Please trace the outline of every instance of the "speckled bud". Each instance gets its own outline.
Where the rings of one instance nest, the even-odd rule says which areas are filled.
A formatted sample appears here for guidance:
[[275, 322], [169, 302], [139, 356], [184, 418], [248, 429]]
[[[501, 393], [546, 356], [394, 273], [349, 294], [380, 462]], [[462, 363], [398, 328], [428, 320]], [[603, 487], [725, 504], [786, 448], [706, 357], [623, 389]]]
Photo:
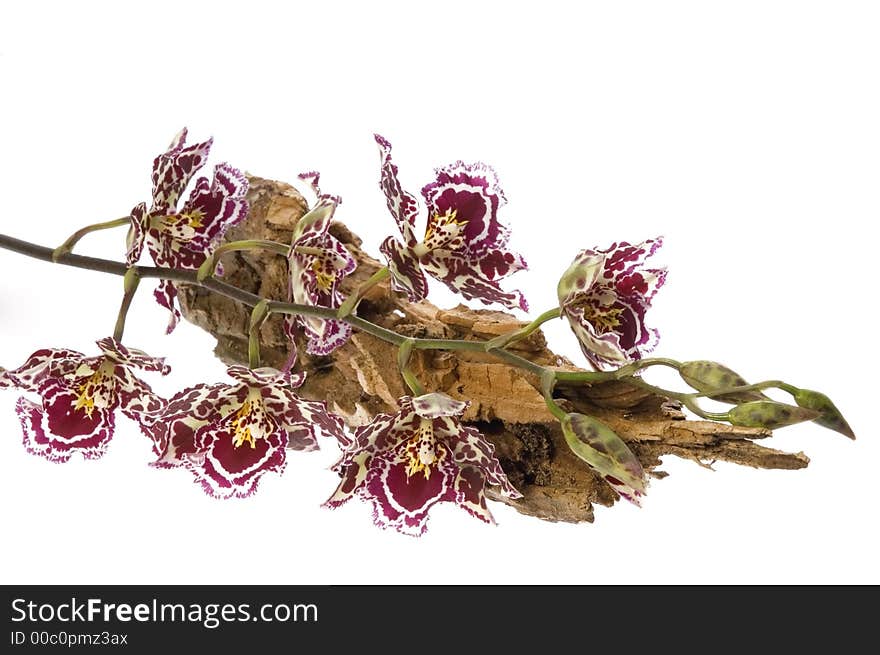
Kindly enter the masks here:
[[827, 396], [819, 392], [810, 390], [800, 389], [794, 396], [795, 401], [799, 407], [805, 408], [819, 412], [820, 416], [814, 420], [817, 424], [847, 436], [851, 439], [855, 439], [854, 433], [841, 413]]
[[[680, 368], [679, 373], [686, 383], [698, 391], [705, 393], [720, 390], [749, 385], [739, 374], [725, 366], [716, 362], [704, 360], [685, 362]], [[756, 390], [708, 396], [714, 400], [734, 404], [767, 399], [764, 395]]]
[[821, 413], [815, 410], [788, 405], [770, 400], [762, 400], [744, 403], [733, 408], [728, 412], [728, 421], [734, 425], [746, 427], [758, 427], [774, 429], [816, 419]]
[[569, 413], [561, 422], [566, 441], [573, 452], [590, 466], [623, 497], [638, 505], [638, 498], [644, 494], [646, 485], [644, 471], [638, 459], [616, 433], [603, 423], [591, 417], [576, 413]]

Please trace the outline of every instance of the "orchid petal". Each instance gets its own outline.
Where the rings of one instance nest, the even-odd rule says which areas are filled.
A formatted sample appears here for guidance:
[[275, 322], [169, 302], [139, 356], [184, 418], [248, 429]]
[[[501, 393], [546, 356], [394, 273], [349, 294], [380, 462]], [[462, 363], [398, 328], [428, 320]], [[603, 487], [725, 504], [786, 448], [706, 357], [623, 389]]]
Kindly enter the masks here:
[[99, 459], [106, 451], [114, 429], [113, 409], [95, 407], [88, 413], [84, 408], [76, 409], [77, 395], [75, 390], [55, 379], [47, 379], [40, 384], [40, 394], [43, 399], [42, 406], [20, 397], [15, 408], [23, 430], [23, 443], [28, 452], [55, 462], [67, 462], [74, 452], [78, 452], [86, 459]]
[[388, 208], [396, 222], [404, 239], [404, 243], [409, 247], [415, 246], [418, 241], [414, 232], [416, 218], [419, 210], [416, 198], [411, 194], [403, 189], [398, 179], [398, 168], [393, 162], [391, 156], [392, 147], [389, 141], [376, 133], [375, 139], [380, 148], [381, 160], [381, 172], [380, 187], [385, 195]]
[[[467, 299], [478, 300], [486, 304], [497, 303], [512, 309], [518, 308], [527, 313], [529, 305], [522, 293], [517, 290], [505, 292], [495, 280], [485, 275], [470, 262], [455, 255], [442, 253], [434, 253], [427, 256], [422, 263], [425, 271], [442, 282], [453, 291], [459, 293]], [[510, 256], [509, 271], [519, 270], [525, 267], [525, 261], [510, 253], [506, 253]]]
[[194, 174], [202, 167], [207, 160], [213, 140], [212, 138], [203, 142], [184, 147], [188, 130], [184, 128], [174, 138], [171, 144], [166, 152], [156, 157], [153, 164], [152, 180], [153, 184], [153, 210], [159, 212], [174, 212], [177, 202]]
[[502, 248], [508, 243], [509, 229], [500, 223], [497, 216], [498, 209], [507, 202], [494, 170], [484, 163], [466, 164], [459, 161], [452, 164], [436, 169], [436, 180], [422, 188], [422, 194], [426, 202], [430, 216], [434, 217], [454, 213], [458, 222], [463, 223], [464, 253], [471, 259], [479, 259], [488, 251]]
[[388, 237], [380, 246], [380, 250], [386, 257], [388, 261], [387, 265], [391, 275], [391, 286], [396, 291], [406, 293], [410, 302], [418, 302], [424, 299], [428, 293], [427, 279], [421, 269], [418, 259], [410, 250], [392, 237]]

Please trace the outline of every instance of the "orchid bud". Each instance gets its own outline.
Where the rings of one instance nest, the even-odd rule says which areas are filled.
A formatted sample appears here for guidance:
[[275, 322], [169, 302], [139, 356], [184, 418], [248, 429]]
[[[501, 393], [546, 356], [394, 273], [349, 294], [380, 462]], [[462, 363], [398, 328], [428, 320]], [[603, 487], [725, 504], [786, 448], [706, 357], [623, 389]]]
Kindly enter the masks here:
[[573, 452], [590, 466], [623, 497], [639, 506], [638, 498], [644, 494], [646, 485], [644, 471], [638, 459], [616, 433], [603, 423], [591, 417], [576, 413], [569, 413], [561, 421], [562, 429], [567, 443]]
[[841, 413], [827, 396], [817, 391], [799, 389], [793, 396], [798, 406], [819, 412], [819, 417], [814, 420], [817, 424], [847, 436], [851, 439], [855, 439], [854, 433]]
[[806, 421], [813, 420], [820, 416], [820, 412], [810, 409], [788, 405], [770, 400], [763, 400], [744, 403], [733, 408], [727, 413], [727, 420], [733, 425], [745, 427], [758, 427], [770, 429], [774, 429]]
[[[715, 390], [729, 389], [734, 387], [747, 386], [748, 384], [739, 374], [725, 366], [716, 362], [704, 360], [685, 362], [678, 371], [687, 384], [700, 392], [709, 393]], [[766, 400], [766, 396], [757, 391], [744, 391], [738, 392], [707, 396], [714, 400], [734, 404], [762, 400]]]

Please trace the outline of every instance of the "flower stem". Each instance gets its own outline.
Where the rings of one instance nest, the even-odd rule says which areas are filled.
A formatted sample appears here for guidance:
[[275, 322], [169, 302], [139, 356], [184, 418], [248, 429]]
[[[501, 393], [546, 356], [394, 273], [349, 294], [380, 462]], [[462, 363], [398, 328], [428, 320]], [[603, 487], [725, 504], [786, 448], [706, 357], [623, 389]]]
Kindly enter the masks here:
[[127, 315], [140, 281], [140, 277], [136, 267], [127, 269], [123, 279], [124, 291], [114, 330], [113, 337], [117, 342], [122, 340], [124, 332]]
[[556, 373], [550, 369], [545, 369], [540, 377], [541, 391], [546, 405], [548, 409], [558, 420], [563, 421], [567, 415], [565, 411], [557, 404], [553, 398], [553, 393], [557, 380]]
[[336, 318], [343, 319], [352, 314], [360, 300], [367, 291], [390, 275], [390, 271], [387, 267], [383, 267], [378, 270], [352, 293], [346, 298], [336, 312]]
[[493, 338], [485, 343], [485, 350], [502, 349], [517, 341], [527, 337], [535, 331], [544, 323], [550, 320], [560, 317], [562, 311], [560, 307], [556, 307], [546, 311], [540, 315], [529, 324], [515, 331]]
[[[259, 327], [270, 313], [294, 314], [334, 319], [338, 317], [336, 308], [275, 301], [266, 299], [229, 284], [213, 279], [198, 280], [196, 271], [160, 267], [140, 266], [129, 268], [124, 263], [67, 253], [60, 256], [56, 263], [122, 276], [136, 275], [140, 278], [158, 278], [199, 286], [254, 308], [249, 333], [249, 359], [252, 366], [259, 366]], [[342, 319], [353, 327], [386, 342], [399, 347], [406, 342], [411, 342], [411, 349], [440, 349], [456, 351], [486, 352], [486, 342], [478, 340], [434, 339], [410, 338], [354, 315], [348, 315]], [[536, 363], [503, 349], [491, 348], [488, 353], [496, 358], [545, 380], [552, 379], [553, 386], [558, 382], [599, 382], [621, 379], [621, 373], [628, 367], [615, 371], [561, 371]], [[653, 386], [635, 375], [622, 380], [629, 384], [672, 399], [678, 400], [697, 415], [710, 420], [724, 420], [725, 414], [706, 412], [696, 404], [696, 399], [702, 395], [681, 393]], [[48, 248], [0, 234], [0, 247], [45, 261], [53, 262], [53, 251]], [[655, 358], [639, 361], [633, 371], [653, 365], [680, 366], [675, 360]], [[548, 408], [557, 416], [565, 413], [551, 398]], [[414, 392], [422, 387], [417, 380], [406, 380]], [[791, 385], [778, 385], [785, 390]], [[716, 390], [712, 395], [725, 392]], [[380, 271], [371, 278], [379, 277]]]
[[413, 348], [415, 344], [415, 340], [410, 338], [403, 341], [398, 350], [398, 366], [402, 376], [407, 385], [415, 396], [420, 396], [426, 393], [425, 389], [413, 372], [409, 365]]
[[131, 220], [130, 215], [116, 219], [83, 227], [75, 232], [52, 252], [52, 261], [57, 262], [60, 257], [71, 252], [75, 246], [77, 242], [87, 234], [93, 232], [122, 226], [129, 225]]
[[249, 328], [248, 353], [249, 365], [251, 369], [259, 368], [261, 364], [260, 328], [271, 313], [270, 304], [268, 300], [263, 299], [254, 306], [250, 315]]
[[647, 358], [635, 361], [618, 369], [615, 373], [618, 378], [628, 377], [639, 371], [653, 366], [660, 365], [680, 370], [682, 363], [674, 359], [654, 357], [656, 358]]
[[290, 251], [290, 247], [288, 245], [269, 240], [244, 240], [225, 243], [217, 248], [202, 264], [199, 268], [196, 274], [197, 280], [201, 282], [214, 276], [217, 264], [221, 255], [227, 252], [240, 251], [255, 249], [263, 249], [287, 257]]

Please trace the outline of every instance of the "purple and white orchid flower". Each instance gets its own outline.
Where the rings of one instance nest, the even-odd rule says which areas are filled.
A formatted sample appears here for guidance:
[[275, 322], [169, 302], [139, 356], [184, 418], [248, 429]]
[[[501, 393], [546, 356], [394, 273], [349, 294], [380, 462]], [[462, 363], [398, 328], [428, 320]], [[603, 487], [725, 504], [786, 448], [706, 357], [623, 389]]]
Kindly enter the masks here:
[[605, 367], [617, 367], [639, 359], [655, 347], [659, 339], [659, 331], [645, 326], [645, 315], [657, 291], [665, 282], [666, 268], [653, 269], [644, 267], [645, 260], [656, 252], [662, 244], [662, 237], [634, 245], [624, 242], [616, 243], [605, 250], [583, 250], [560, 278], [557, 289], [561, 309], [578, 339], [585, 357], [598, 369]]
[[[241, 171], [225, 163], [215, 165], [213, 181], [203, 176], [197, 180], [187, 199], [178, 207], [179, 202], [192, 177], [206, 163], [212, 144], [212, 139], [185, 147], [187, 132], [185, 127], [172, 141], [167, 151], [154, 159], [152, 174], [152, 204], [148, 210], [146, 203], [139, 204], [131, 210], [131, 226], [128, 237], [127, 261], [130, 267], [137, 263], [145, 245], [156, 265], [187, 269], [197, 269], [219, 242], [226, 230], [242, 221], [248, 213], [248, 204], [245, 198], [248, 188], [247, 180]], [[170, 280], [162, 280], [154, 293], [157, 302], [171, 312], [168, 328], [169, 334], [176, 326], [180, 317], [176, 304], [177, 289]]]
[[[328, 232], [336, 207], [342, 202], [339, 197], [322, 193], [319, 186], [319, 172], [308, 172], [298, 176], [310, 183], [317, 197], [317, 202], [314, 208], [299, 219], [294, 229], [288, 262], [290, 277], [290, 298], [295, 303], [338, 308], [342, 301], [342, 295], [338, 287], [339, 282], [354, 271], [357, 265], [356, 261], [341, 242]], [[303, 326], [307, 339], [306, 351], [311, 354], [327, 355], [347, 341], [351, 334], [351, 326], [343, 321], [298, 315], [285, 317], [284, 323], [287, 334], [293, 339], [296, 325]]]
[[217, 498], [246, 497], [256, 491], [260, 478], [267, 472], [282, 473], [286, 464], [286, 449], [310, 451], [318, 448], [317, 435], [333, 436], [343, 444], [351, 443], [340, 418], [328, 412], [324, 402], [308, 401], [297, 396], [292, 390], [302, 385], [306, 374], [292, 374], [269, 368], [249, 369], [243, 366], [230, 366], [227, 371], [234, 383], [200, 384], [176, 394], [152, 428], [152, 435], [160, 454], [154, 465], [161, 468], [183, 467], [191, 471], [206, 493]]
[[342, 476], [342, 482], [325, 504], [334, 509], [357, 495], [373, 504], [374, 522], [381, 527], [393, 527], [402, 533], [417, 536], [425, 533], [429, 509], [438, 502], [452, 502], [486, 523], [494, 523], [484, 495], [484, 485], [497, 485], [505, 497], [518, 499], [522, 495], [512, 486], [494, 454], [494, 447], [475, 429], [461, 425], [460, 417], [470, 403], [456, 400], [442, 393], [437, 392], [415, 397], [405, 396], [399, 399], [399, 411], [394, 415], [380, 414], [369, 424], [359, 428], [334, 469]]
[[498, 303], [506, 307], [528, 310], [528, 304], [520, 291], [505, 292], [497, 281], [528, 267], [521, 255], [508, 251], [509, 228], [499, 222], [497, 212], [507, 202], [493, 169], [484, 163], [465, 164], [461, 161], [436, 169], [436, 179], [422, 188], [422, 192], [428, 211], [426, 230], [421, 240], [416, 235], [415, 229], [419, 208], [415, 197], [403, 189], [398, 179], [398, 169], [391, 159], [391, 144], [380, 135], [375, 135], [382, 157], [380, 186], [385, 194], [388, 207], [398, 226], [404, 241], [389, 236], [380, 247], [387, 260], [393, 288], [408, 295], [410, 301], [417, 302], [425, 298], [428, 292], [426, 272], [466, 298], [479, 300], [485, 304]]
[[76, 351], [63, 349], [43, 349], [33, 353], [23, 365], [17, 369], [0, 371], [0, 387], [11, 387], [40, 394], [42, 402], [38, 404], [23, 397], [17, 401], [16, 409], [23, 431], [23, 444], [29, 452], [55, 462], [66, 462], [77, 451], [86, 459], [97, 459], [105, 453], [114, 432], [116, 410], [121, 409], [122, 413], [138, 423], [145, 433], [166, 402], [154, 393], [148, 384], [139, 379], [131, 369], [139, 369], [167, 374], [170, 370], [162, 358], [154, 358], [141, 351], [128, 348], [109, 336], [97, 342], [103, 355], [88, 357]]

